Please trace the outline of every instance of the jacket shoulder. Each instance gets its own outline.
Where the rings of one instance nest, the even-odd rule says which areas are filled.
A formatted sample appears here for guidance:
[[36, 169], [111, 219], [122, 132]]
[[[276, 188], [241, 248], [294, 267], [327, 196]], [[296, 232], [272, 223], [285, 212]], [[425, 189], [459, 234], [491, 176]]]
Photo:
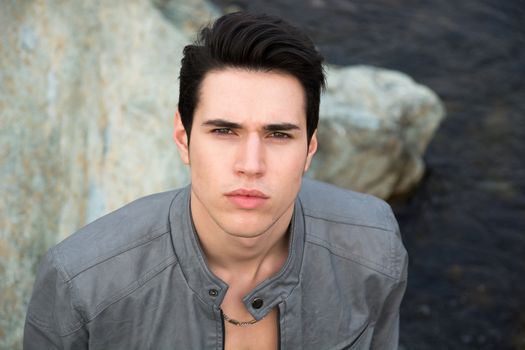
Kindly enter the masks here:
[[352, 225], [361, 225], [386, 230], [393, 230], [394, 226], [391, 216], [391, 210], [389, 205], [382, 200], [374, 196], [345, 189], [340, 188], [330, 184], [308, 179], [305, 179], [299, 195], [305, 214], [314, 217], [322, 218], [328, 221], [340, 222]]
[[102, 262], [139, 247], [164, 235], [169, 232], [169, 212], [171, 204], [180, 194], [181, 190], [175, 190], [147, 196], [136, 200], [88, 224], [58, 244], [55, 249], [61, 264], [66, 267], [68, 276], [72, 278]]
[[93, 318], [102, 310], [147, 282], [170, 265], [177, 264], [171, 241], [169, 214], [173, 202], [181, 199], [183, 190], [174, 190], [141, 198], [94, 221], [67, 238], [49, 251], [47, 255], [52, 262], [66, 287], [73, 289], [72, 302], [76, 308], [83, 310], [83, 319], [87, 321]]
[[406, 278], [406, 251], [402, 243], [397, 222], [389, 205], [384, 201], [371, 195], [355, 192], [317, 181], [305, 179], [299, 197], [305, 217], [307, 242], [323, 247], [332, 253], [368, 269], [374, 270], [393, 279], [398, 280]]

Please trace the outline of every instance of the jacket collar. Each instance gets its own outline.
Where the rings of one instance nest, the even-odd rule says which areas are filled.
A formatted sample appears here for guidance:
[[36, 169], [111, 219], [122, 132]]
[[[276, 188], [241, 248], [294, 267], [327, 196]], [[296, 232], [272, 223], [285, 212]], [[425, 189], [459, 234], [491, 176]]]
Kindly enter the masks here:
[[[227, 284], [213, 274], [208, 268], [205, 257], [197, 237], [190, 214], [190, 200], [191, 184], [183, 189], [173, 201], [170, 210], [170, 224], [173, 247], [182, 271], [190, 289], [205, 303], [216, 308], [220, 306], [228, 288]], [[290, 247], [288, 257], [282, 269], [274, 276], [258, 285], [254, 290], [242, 299], [247, 309], [257, 321], [261, 319], [274, 307], [288, 297], [294, 288], [298, 284], [304, 249], [304, 220], [303, 211], [299, 199], [296, 198], [290, 231]], [[258, 310], [251, 305], [255, 299], [262, 299], [263, 305]]]

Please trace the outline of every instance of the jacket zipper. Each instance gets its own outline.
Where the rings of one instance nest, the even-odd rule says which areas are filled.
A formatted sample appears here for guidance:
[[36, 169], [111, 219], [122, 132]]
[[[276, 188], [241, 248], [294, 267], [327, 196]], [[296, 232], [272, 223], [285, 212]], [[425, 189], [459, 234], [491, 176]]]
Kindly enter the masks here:
[[277, 319], [278, 331], [278, 350], [281, 350], [281, 318], [280, 305], [278, 305], [277, 309], [278, 315]]
[[225, 348], [225, 322], [223, 312], [221, 308], [220, 311], [220, 312], [222, 324], [222, 349], [224, 350]]

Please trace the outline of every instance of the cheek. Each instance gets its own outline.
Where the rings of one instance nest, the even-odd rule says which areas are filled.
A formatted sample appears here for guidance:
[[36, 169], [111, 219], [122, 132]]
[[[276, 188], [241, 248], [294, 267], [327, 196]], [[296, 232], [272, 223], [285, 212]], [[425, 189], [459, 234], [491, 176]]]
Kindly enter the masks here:
[[216, 147], [198, 147], [202, 145], [195, 145], [195, 147], [190, 148], [190, 167], [192, 182], [200, 181], [203, 182], [208, 182], [203, 185], [210, 187], [217, 181], [212, 181], [219, 179], [227, 171], [228, 165], [228, 157]]
[[287, 151], [279, 150], [272, 153], [272, 163], [277, 171], [290, 174], [302, 173], [304, 169], [307, 160], [305, 151], [301, 148]]

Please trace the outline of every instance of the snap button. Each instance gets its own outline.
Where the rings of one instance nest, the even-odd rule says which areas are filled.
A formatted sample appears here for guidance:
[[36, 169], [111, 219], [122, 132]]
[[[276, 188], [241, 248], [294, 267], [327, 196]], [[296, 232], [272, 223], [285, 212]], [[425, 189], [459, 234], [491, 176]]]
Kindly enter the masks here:
[[209, 291], [209, 295], [213, 297], [216, 297], [218, 295], [218, 291], [215, 289], [210, 289]]
[[263, 305], [264, 303], [262, 299], [258, 298], [254, 298], [252, 302], [252, 307], [256, 309], [260, 309]]

